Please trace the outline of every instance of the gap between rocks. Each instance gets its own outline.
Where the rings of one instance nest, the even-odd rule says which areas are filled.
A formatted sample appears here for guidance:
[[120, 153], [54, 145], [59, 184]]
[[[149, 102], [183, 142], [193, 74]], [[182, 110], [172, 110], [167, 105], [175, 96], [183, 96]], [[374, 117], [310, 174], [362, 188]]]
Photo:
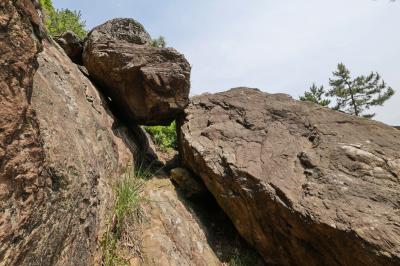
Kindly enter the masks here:
[[[184, 250], [185, 245], [189, 246], [201, 242], [203, 239], [198, 239], [193, 243], [186, 243], [191, 241], [191, 231], [186, 231], [187, 235], [179, 239], [171, 234], [179, 225], [162, 220], [174, 219], [178, 220], [187, 218], [187, 229], [194, 227], [201, 230], [200, 235], [204, 234], [206, 242], [218, 263], [206, 257], [205, 262], [210, 265], [265, 265], [257, 251], [242, 238], [228, 217], [216, 201], [214, 197], [206, 188], [201, 178], [186, 170], [178, 176], [172, 177], [170, 172], [181, 168], [179, 156], [179, 150], [162, 151], [153, 141], [150, 136], [141, 125], [130, 122], [124, 115], [120, 114], [119, 110], [115, 105], [111, 95], [106, 94], [107, 90], [90, 77], [83, 67], [79, 66], [103, 96], [103, 105], [107, 106], [115, 118], [113, 128], [120, 128], [120, 124], [127, 129], [126, 136], [136, 143], [138, 147], [137, 157], [134, 163], [156, 173], [144, 182], [143, 194], [145, 194], [146, 202], [154, 202], [142, 207], [144, 217], [139, 218], [148, 225], [136, 226], [134, 230], [141, 230], [134, 233], [136, 238], [142, 236], [139, 242], [139, 252], [135, 250], [134, 254], [130, 254], [125, 245], [119, 246], [119, 255], [131, 265], [140, 265], [144, 263], [148, 265], [154, 265], [160, 263], [156, 249], [170, 251], [177, 248], [172, 245]], [[154, 230], [160, 237], [173, 239], [171, 243], [168, 241], [158, 242], [150, 239], [155, 237], [153, 230], [159, 222], [163, 223], [163, 230], [158, 229]], [[166, 258], [170, 262], [180, 263], [184, 260], [191, 263], [196, 254], [187, 254], [182, 258]], [[173, 207], [178, 209], [177, 213], [183, 215], [171, 217], [161, 210]], [[153, 248], [143, 248], [142, 243], [152, 242]], [[158, 201], [165, 201], [165, 204], [153, 204]], [[176, 133], [179, 138], [179, 125], [177, 125]], [[184, 254], [189, 250], [180, 251]], [[124, 144], [129, 146], [129, 141]], [[203, 262], [198, 262], [199, 266]], [[135, 243], [135, 249], [138, 248]]]

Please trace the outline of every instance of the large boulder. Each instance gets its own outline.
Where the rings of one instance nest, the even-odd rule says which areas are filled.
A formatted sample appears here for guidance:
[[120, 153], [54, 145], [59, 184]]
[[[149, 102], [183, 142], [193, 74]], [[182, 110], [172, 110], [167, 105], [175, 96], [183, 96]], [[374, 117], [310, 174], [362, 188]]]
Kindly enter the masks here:
[[88, 35], [84, 44], [83, 61], [92, 79], [96, 81], [110, 98], [117, 113], [129, 120], [142, 125], [169, 124], [183, 109], [187, 105], [190, 85], [190, 65], [182, 54], [171, 48], [159, 48], [151, 46], [151, 38], [142, 25], [132, 19], [113, 19], [93, 29]]
[[41, 39], [40, 32], [41, 23], [31, 1], [1, 1], [0, 6], [0, 29], [2, 36], [0, 43], [0, 161], [0, 265], [101, 265], [100, 243], [111, 208], [113, 196], [112, 183], [116, 182], [125, 166], [134, 159], [138, 147], [130, 136], [130, 131], [115, 120], [105, 106], [102, 98], [92, 84], [60, 49]]
[[74, 63], [80, 64], [82, 63], [83, 43], [83, 42], [80, 37], [73, 32], [71, 31], [66, 31], [55, 39], [58, 44], [63, 48], [65, 52], [70, 58]]
[[259, 251], [267, 263], [289, 265], [400, 265], [400, 214], [399, 210], [400, 194], [400, 132], [394, 128], [375, 121], [344, 114], [311, 103], [295, 101], [285, 94], [267, 94], [255, 89], [237, 88], [223, 93], [201, 95], [193, 98], [185, 112], [186, 116], [181, 122], [180, 143], [181, 155], [185, 164], [201, 177], [208, 188], [231, 219], [240, 233]]

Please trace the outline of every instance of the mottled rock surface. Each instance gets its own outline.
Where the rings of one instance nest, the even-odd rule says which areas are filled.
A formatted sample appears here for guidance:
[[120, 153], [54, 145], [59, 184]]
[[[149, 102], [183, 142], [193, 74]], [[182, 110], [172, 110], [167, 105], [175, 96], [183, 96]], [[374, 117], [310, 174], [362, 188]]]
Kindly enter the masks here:
[[94, 28], [88, 35], [84, 45], [83, 62], [91, 76], [103, 89], [110, 98], [117, 112], [128, 120], [147, 125], [164, 124], [169, 124], [183, 109], [187, 105], [190, 85], [190, 65], [182, 54], [171, 48], [158, 48], [150, 46], [151, 38], [141, 24], [132, 19], [114, 19]]
[[264, 265], [261, 258], [251, 249], [238, 234], [231, 223], [212, 197], [208, 198], [200, 198], [196, 201], [188, 200], [182, 195], [180, 190], [175, 188], [171, 181], [167, 178], [160, 179], [154, 178], [145, 183], [143, 192], [145, 200], [143, 204], [143, 222], [139, 232], [141, 258], [131, 259], [132, 265], [167, 266], [196, 266], [229, 265], [235, 259], [240, 258], [244, 265], [260, 266]]
[[141, 250], [144, 260], [143, 265], [150, 265], [158, 266], [167, 265], [174, 265], [178, 266], [185, 265], [202, 265], [206, 266], [210, 265], [222, 265], [222, 264], [208, 243], [205, 232], [193, 213], [191, 213], [180, 199], [178, 194], [170, 180], [166, 179], [153, 179], [146, 184], [144, 193], [147, 202], [144, 206], [145, 217], [144, 220], [144, 226], [141, 231]]
[[103, 101], [96, 89], [63, 52], [46, 41], [41, 42], [37, 35], [40, 23], [31, 1], [1, 1], [0, 6], [0, 62], [0, 235], [0, 265], [98, 265], [101, 257], [99, 243], [105, 220], [112, 204], [112, 190], [111, 186], [127, 163], [132, 161], [136, 146], [131, 140], [128, 129], [118, 125], [103, 105]]
[[58, 44], [63, 48], [65, 52], [70, 58], [74, 63], [81, 64], [82, 62], [83, 45], [83, 41], [75, 33], [70, 31], [67, 31], [55, 39]]
[[231, 219], [240, 233], [262, 254], [266, 262], [287, 265], [400, 265], [400, 180], [400, 132], [394, 128], [375, 121], [344, 114], [310, 103], [296, 101], [283, 94], [267, 94], [254, 89], [237, 88], [223, 93], [209, 94], [193, 97], [185, 112], [186, 116], [181, 122], [180, 147], [184, 163], [203, 179], [208, 188]]
[[170, 176], [173, 181], [185, 195], [185, 196], [190, 198], [191, 197], [200, 194], [205, 193], [206, 189], [203, 183], [199, 180], [191, 173], [187, 169], [179, 167], [175, 168], [173, 168], [170, 172]]

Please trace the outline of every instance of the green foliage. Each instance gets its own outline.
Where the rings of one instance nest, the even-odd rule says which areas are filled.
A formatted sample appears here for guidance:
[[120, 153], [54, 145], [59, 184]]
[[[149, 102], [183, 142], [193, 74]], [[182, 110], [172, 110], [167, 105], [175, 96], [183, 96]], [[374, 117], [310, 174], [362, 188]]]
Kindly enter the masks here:
[[385, 83], [377, 72], [372, 72], [366, 76], [362, 75], [355, 78], [351, 78], [350, 71], [346, 68], [344, 64], [340, 63], [337, 68], [333, 73], [333, 78], [329, 79], [330, 88], [326, 93], [322, 85], [319, 89], [314, 83], [311, 87], [309, 91], [305, 92], [299, 99], [303, 101], [310, 101], [324, 106], [328, 106], [332, 100], [322, 97], [324, 96], [333, 97], [335, 104], [332, 108], [349, 114], [371, 118], [376, 114], [372, 113], [365, 113], [365, 111], [370, 109], [372, 106], [383, 105], [390, 97], [394, 95], [394, 90]]
[[253, 266], [258, 264], [259, 259], [258, 255], [254, 252], [250, 252], [252, 253], [244, 254], [237, 254], [233, 257], [231, 258], [229, 262], [229, 266]]
[[171, 148], [176, 149], [177, 147], [177, 141], [176, 124], [174, 120], [169, 126], [146, 126], [145, 129], [151, 136], [156, 145], [158, 145], [160, 148], [165, 150]]
[[116, 199], [114, 209], [115, 218], [116, 222], [116, 226], [117, 232], [121, 231], [124, 222], [126, 218], [132, 215], [132, 213], [138, 209], [140, 200], [140, 193], [143, 183], [140, 179], [140, 177], [136, 176], [135, 171], [128, 170], [124, 178], [118, 185], [116, 191]]
[[39, 1], [42, 8], [46, 13], [50, 13], [55, 11], [54, 7], [53, 6], [52, 0], [41, 0]]
[[114, 205], [112, 222], [107, 229], [107, 231], [104, 236], [101, 243], [103, 250], [103, 261], [104, 265], [109, 266], [121, 265], [125, 264], [124, 259], [119, 256], [117, 250], [118, 242], [125, 231], [127, 231], [129, 226], [135, 219], [135, 215], [139, 217], [140, 205], [143, 199], [141, 193], [143, 184], [143, 177], [148, 174], [142, 167], [135, 169], [128, 167], [124, 175], [122, 180], [118, 183], [115, 191], [116, 197]]
[[80, 37], [83, 38], [85, 37], [87, 32], [85, 31], [86, 22], [81, 19], [81, 12], [79, 11], [64, 9], [59, 10], [54, 8], [53, 4], [51, 0], [40, 0], [40, 3], [44, 12], [45, 20], [45, 24], [47, 29], [51, 36], [57, 36], [61, 34], [66, 31], [72, 31]]
[[325, 90], [323, 86], [319, 87], [317, 87], [314, 83], [310, 88], [310, 90], [305, 92], [303, 97], [302, 95], [300, 98], [301, 101], [307, 101], [322, 105], [323, 106], [327, 106], [329, 105], [331, 101], [328, 99], [324, 98], [325, 93], [326, 94]]
[[157, 47], [162, 48], [166, 47], [166, 41], [164, 37], [162, 36], [157, 37], [159, 38], [153, 39], [151, 44], [153, 47]]
[[119, 256], [118, 257], [117, 250], [117, 246], [118, 240], [115, 234], [108, 228], [106, 233], [101, 242], [101, 244], [103, 251], [103, 265], [108, 266], [113, 266], [122, 265], [126, 264], [125, 260]]
[[388, 87], [377, 72], [372, 72], [366, 76], [362, 75], [352, 79], [350, 75], [350, 71], [346, 68], [344, 64], [341, 63], [337, 65], [337, 70], [333, 72], [334, 77], [329, 82], [331, 88], [326, 94], [336, 98], [336, 104], [332, 109], [344, 111], [344, 112], [358, 116], [362, 116], [370, 118], [376, 115], [372, 113], [366, 114], [363, 112], [373, 106], [382, 105], [386, 101], [394, 94], [394, 90], [390, 87]]
[[136, 166], [133, 173], [136, 178], [143, 180], [148, 180], [156, 174], [161, 169], [155, 170], [152, 167], [152, 162], [150, 165], [146, 166], [143, 164], [145, 163], [141, 163], [137, 165]]

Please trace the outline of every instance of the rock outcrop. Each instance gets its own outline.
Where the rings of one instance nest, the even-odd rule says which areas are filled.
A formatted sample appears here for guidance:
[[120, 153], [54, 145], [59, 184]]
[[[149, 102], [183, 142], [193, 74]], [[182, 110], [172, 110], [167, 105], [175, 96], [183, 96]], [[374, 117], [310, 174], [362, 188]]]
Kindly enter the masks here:
[[78, 64], [82, 64], [83, 42], [74, 32], [70, 31], [66, 31], [60, 36], [55, 39], [58, 44], [63, 48], [65, 52], [68, 56], [73, 62]]
[[267, 263], [287, 265], [400, 265], [400, 215], [399, 211], [400, 193], [400, 134], [398, 130], [375, 121], [343, 114], [314, 104], [296, 101], [283, 94], [266, 94], [255, 89], [237, 88], [223, 93], [209, 94], [193, 97], [181, 122], [180, 143], [181, 155], [185, 164], [198, 174], [245, 239], [259, 250]]
[[183, 201], [179, 199], [179, 195], [169, 179], [152, 179], [145, 186], [145, 198], [149, 201], [144, 206], [145, 217], [141, 231], [141, 249], [144, 265], [164, 266], [174, 265], [178, 266], [183, 265], [197, 265], [201, 266], [222, 265], [222, 264], [210, 245], [207, 240], [206, 234], [196, 218], [195, 214], [191, 213]]
[[83, 62], [90, 75], [103, 89], [107, 96], [111, 98], [114, 107], [119, 114], [129, 121], [133, 121], [139, 124], [153, 125], [158, 124], [169, 124], [183, 109], [187, 105], [190, 85], [190, 65], [182, 54], [171, 48], [158, 48], [150, 46], [151, 38], [141, 24], [132, 19], [114, 19], [94, 28], [88, 35], [84, 43]]
[[111, 183], [116, 181], [121, 171], [134, 158], [136, 151], [136, 144], [129, 135], [130, 131], [117, 123], [103, 104], [102, 98], [91, 83], [59, 48], [40, 38], [40, 21], [31, 1], [1, 1], [0, 6], [0, 28], [2, 37], [0, 43], [0, 176], [0, 265], [98, 265], [101, 258], [99, 243], [112, 202], [112, 192]]
[[[195, 201], [185, 199], [180, 190], [176, 189], [170, 180], [165, 178], [153, 178], [144, 185], [144, 196], [147, 202], [143, 204], [142, 211], [143, 215], [138, 244], [141, 246], [141, 259], [135, 257], [133, 265], [175, 266], [194, 265], [202, 266], [221, 265], [249, 265], [260, 266], [264, 265], [261, 258], [250, 248], [238, 234], [231, 223], [212, 197], [202, 197]], [[233, 261], [237, 264], [228, 263]]]

